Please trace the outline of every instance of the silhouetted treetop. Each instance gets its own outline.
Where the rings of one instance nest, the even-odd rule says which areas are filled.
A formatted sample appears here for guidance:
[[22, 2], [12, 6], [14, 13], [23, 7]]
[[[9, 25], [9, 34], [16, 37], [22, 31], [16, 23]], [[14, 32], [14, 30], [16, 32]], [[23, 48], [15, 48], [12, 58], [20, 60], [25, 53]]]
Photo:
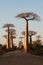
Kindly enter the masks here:
[[[29, 36], [34, 35], [37, 33], [34, 31], [29, 31], [28, 34]], [[25, 35], [25, 31], [23, 31], [22, 34]]]
[[[9, 29], [9, 33], [12, 34], [16, 34], [16, 30], [14, 29]], [[8, 29], [6, 29], [6, 32], [8, 32]]]
[[35, 13], [31, 12], [26, 12], [28, 13], [22, 13], [17, 15], [16, 17], [18, 18], [22, 18], [30, 20], [35, 20], [40, 21], [40, 17]]
[[30, 36], [35, 35], [37, 33], [34, 31], [29, 31], [28, 34]]
[[10, 27], [14, 27], [14, 25], [12, 24], [10, 24], [6, 23], [8, 24], [4, 24], [3, 28]]

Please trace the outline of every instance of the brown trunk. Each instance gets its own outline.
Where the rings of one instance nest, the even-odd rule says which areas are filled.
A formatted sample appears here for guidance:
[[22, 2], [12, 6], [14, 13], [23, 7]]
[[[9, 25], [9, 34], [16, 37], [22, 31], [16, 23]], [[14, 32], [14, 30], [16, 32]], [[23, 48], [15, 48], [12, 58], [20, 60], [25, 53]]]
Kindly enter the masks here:
[[30, 36], [30, 48], [32, 44], [32, 36]]
[[24, 47], [26, 54], [28, 51], [28, 20], [26, 20], [26, 27], [25, 36], [25, 40]]
[[9, 26], [8, 29], [8, 48], [10, 48], [9, 37]]

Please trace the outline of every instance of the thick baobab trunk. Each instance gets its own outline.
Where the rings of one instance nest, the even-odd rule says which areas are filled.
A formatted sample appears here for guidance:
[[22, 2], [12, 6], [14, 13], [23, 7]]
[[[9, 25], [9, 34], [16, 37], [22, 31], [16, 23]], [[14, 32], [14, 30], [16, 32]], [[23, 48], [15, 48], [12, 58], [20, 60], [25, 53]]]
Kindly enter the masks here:
[[8, 36], [6, 36], [5, 40], [6, 38], [6, 47], [8, 50]]
[[25, 50], [25, 34], [24, 36], [24, 52]]
[[10, 36], [9, 41], [10, 39], [9, 43], [10, 41], [10, 47], [12, 50], [13, 44], [13, 39], [11, 35], [9, 33]]
[[28, 20], [26, 20], [26, 26], [25, 37], [24, 49], [27, 54], [28, 50]]
[[9, 26], [8, 29], [8, 48], [10, 48], [9, 36]]

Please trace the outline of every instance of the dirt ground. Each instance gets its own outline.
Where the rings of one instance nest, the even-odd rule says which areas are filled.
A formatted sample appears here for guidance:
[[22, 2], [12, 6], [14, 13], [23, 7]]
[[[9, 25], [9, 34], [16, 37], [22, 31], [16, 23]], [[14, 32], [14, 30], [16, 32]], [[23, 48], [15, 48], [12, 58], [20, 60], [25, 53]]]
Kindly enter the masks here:
[[22, 51], [14, 51], [16, 52], [13, 51], [11, 52], [9, 52], [5, 54], [0, 56], [0, 65], [43, 65], [43, 57], [41, 57], [29, 54], [28, 52], [27, 54], [20, 52]]

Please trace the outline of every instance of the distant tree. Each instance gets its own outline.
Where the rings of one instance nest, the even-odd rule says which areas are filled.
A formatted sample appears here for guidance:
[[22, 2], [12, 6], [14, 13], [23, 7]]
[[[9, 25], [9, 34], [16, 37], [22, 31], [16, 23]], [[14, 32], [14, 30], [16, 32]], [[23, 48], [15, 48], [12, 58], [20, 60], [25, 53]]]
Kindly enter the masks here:
[[30, 31], [29, 30], [28, 35], [30, 38], [30, 47], [32, 44], [32, 36], [36, 34], [36, 32], [34, 31]]
[[6, 24], [2, 27], [5, 28], [9, 29], [8, 30], [8, 48], [10, 48], [9, 43], [9, 31], [10, 27], [14, 27], [14, 25], [12, 24]]
[[[16, 30], [12, 29], [9, 29], [9, 33], [11, 37], [12, 43], [12, 48], [13, 46], [13, 39], [16, 38]], [[8, 32], [8, 30], [5, 31]]]
[[37, 45], [41, 45], [41, 38], [40, 40], [41, 36], [39, 35], [37, 36], [36, 37], [36, 43]]
[[21, 41], [19, 41], [19, 49], [21, 50], [23, 46], [23, 42]]
[[21, 42], [24, 37], [20, 36], [22, 37], [18, 37], [21, 39]]

